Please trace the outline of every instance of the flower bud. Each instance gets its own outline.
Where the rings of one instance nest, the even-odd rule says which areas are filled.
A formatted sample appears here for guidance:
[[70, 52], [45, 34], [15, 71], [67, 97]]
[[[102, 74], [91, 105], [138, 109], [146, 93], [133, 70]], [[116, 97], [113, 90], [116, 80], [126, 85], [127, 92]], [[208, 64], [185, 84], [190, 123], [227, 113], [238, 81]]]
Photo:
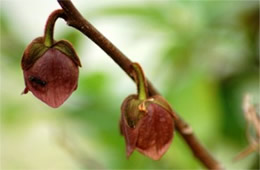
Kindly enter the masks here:
[[44, 37], [39, 37], [32, 41], [25, 51], [23, 55], [21, 64], [23, 71], [25, 83], [25, 88], [23, 93], [25, 94], [30, 91], [39, 99], [48, 105], [54, 108], [58, 107], [65, 102], [65, 101], [72, 93], [77, 87], [79, 72], [78, 66], [81, 66], [80, 61], [75, 51], [72, 46], [69, 42], [63, 40], [53, 43], [52, 46], [48, 47], [44, 44]]
[[[138, 88], [138, 95], [131, 95], [127, 97], [124, 101], [121, 106], [121, 111], [120, 130], [121, 134], [125, 137], [127, 156], [128, 158], [132, 153], [136, 149], [141, 153], [149, 157], [154, 160], [159, 160], [164, 154], [168, 149], [170, 145], [173, 138], [174, 128], [174, 124], [173, 119], [174, 113], [171, 108], [167, 101], [162, 97], [158, 95], [152, 96], [147, 98], [145, 92], [148, 90], [141, 86], [145, 86], [145, 82], [142, 70], [138, 67], [137, 80], [140, 81], [136, 84], [141, 85]], [[143, 89], [145, 91], [141, 93], [139, 89]]]

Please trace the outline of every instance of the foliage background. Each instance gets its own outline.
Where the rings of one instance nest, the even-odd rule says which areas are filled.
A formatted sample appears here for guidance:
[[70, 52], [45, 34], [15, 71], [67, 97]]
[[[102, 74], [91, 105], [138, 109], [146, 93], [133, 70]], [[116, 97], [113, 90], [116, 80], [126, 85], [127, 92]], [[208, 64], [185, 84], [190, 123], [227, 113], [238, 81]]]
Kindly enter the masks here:
[[[259, 102], [259, 1], [199, 1], [147, 0], [107, 1], [75, 0], [73, 2], [83, 15], [132, 60], [141, 63], [146, 74], [177, 112], [192, 126], [195, 133], [201, 141], [218, 160], [229, 169], [259, 169], [259, 154], [255, 153], [236, 163], [232, 162], [232, 158], [248, 145], [245, 133], [246, 123], [243, 116], [242, 105], [243, 96], [247, 93], [253, 94], [255, 104]], [[153, 161], [135, 152], [128, 161], [125, 156], [125, 146], [123, 137], [119, 136], [118, 123], [120, 116], [120, 106], [124, 98], [136, 91], [134, 84], [106, 54], [88, 39], [75, 30], [65, 25], [64, 21], [57, 21], [55, 39], [68, 39], [73, 43], [81, 59], [83, 66], [80, 70], [80, 76], [78, 88], [64, 105], [57, 109], [50, 108], [35, 98], [32, 94], [20, 95], [24, 87], [23, 77], [20, 65], [21, 57], [26, 46], [34, 38], [42, 35], [45, 22], [49, 14], [60, 6], [56, 1], [24, 0], [1, 0], [1, 101], [1, 169], [7, 170], [62, 169], [91, 169], [95, 168], [118, 169], [179, 169], [183, 168], [194, 169], [203, 168], [193, 156], [190, 150], [177, 133], [169, 150], [160, 161]]]

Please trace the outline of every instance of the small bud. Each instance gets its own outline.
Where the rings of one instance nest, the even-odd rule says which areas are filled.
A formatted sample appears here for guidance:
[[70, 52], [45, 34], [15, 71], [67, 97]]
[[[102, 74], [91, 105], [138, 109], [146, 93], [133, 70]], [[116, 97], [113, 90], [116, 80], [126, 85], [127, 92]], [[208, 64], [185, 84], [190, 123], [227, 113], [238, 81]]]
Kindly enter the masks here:
[[25, 89], [23, 93], [25, 94], [30, 90], [36, 97], [44, 102], [48, 105], [55, 108], [59, 107], [72, 93], [77, 87], [79, 72], [78, 66], [81, 66], [80, 61], [75, 51], [70, 43], [64, 40], [56, 42], [51, 46], [47, 47], [44, 43], [44, 37], [39, 37], [32, 41], [30, 45], [26, 49], [23, 55], [22, 62], [21, 64], [23, 71], [25, 83]]
[[168, 149], [170, 145], [173, 138], [174, 127], [173, 120], [173, 114], [172, 110], [164, 106], [169, 105], [161, 96], [157, 95], [142, 101], [137, 99], [137, 95], [131, 95], [126, 98], [121, 107], [121, 112], [120, 129], [121, 133], [125, 138], [126, 143], [127, 147], [127, 156], [129, 157], [134, 150], [136, 149], [143, 154], [155, 160], [159, 160], [164, 154]]
[[121, 106], [121, 110], [120, 131], [125, 138], [126, 145], [127, 157], [129, 157], [135, 149], [154, 160], [159, 160], [164, 154], [168, 149], [170, 145], [173, 138], [174, 128], [174, 123], [173, 121], [174, 113], [168, 103], [165, 99], [158, 95], [147, 97], [147, 88], [143, 73], [141, 68], [138, 64], [134, 63], [134, 68], [136, 71], [136, 75], [135, 75], [138, 88], [138, 95], [131, 95], [126, 98]]

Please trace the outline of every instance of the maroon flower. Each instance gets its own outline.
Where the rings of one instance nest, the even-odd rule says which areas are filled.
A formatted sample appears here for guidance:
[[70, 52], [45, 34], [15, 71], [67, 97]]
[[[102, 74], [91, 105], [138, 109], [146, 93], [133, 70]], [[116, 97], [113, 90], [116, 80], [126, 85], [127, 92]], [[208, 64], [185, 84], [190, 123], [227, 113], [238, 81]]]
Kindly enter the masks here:
[[60, 106], [72, 93], [77, 87], [79, 72], [78, 66], [81, 66], [80, 61], [77, 55], [72, 46], [69, 42], [63, 40], [56, 42], [50, 47], [45, 46], [42, 37], [39, 37], [32, 41], [32, 42], [26, 49], [23, 56], [22, 61], [22, 67], [24, 76], [25, 84], [24, 94], [30, 91], [39, 99], [41, 100], [51, 107], [56, 108]]
[[[121, 107], [120, 133], [124, 136], [126, 144], [127, 157], [129, 157], [135, 149], [154, 160], [159, 160], [164, 154], [168, 149], [170, 145], [173, 138], [174, 128], [174, 124], [173, 119], [174, 113], [169, 105], [165, 99], [158, 95], [147, 98], [141, 94], [142, 88], [142, 84], [143, 80], [139, 77], [138, 87], [139, 95], [131, 95], [126, 98], [123, 103]], [[143, 74], [141, 70], [139, 73]]]

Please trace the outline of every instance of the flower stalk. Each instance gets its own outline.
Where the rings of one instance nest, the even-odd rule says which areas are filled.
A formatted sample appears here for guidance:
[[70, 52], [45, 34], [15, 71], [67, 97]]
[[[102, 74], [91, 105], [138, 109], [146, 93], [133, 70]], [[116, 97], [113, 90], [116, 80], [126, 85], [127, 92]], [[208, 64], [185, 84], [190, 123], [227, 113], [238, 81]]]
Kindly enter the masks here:
[[141, 67], [138, 63], [133, 63], [132, 66], [135, 73], [134, 75], [135, 81], [137, 85], [138, 99], [141, 100], [145, 100], [148, 96], [147, 89], [147, 85], [145, 77], [143, 71]]
[[53, 45], [54, 41], [53, 35], [54, 33], [54, 27], [57, 19], [64, 16], [64, 11], [62, 9], [58, 9], [58, 10], [53, 11], [49, 16], [46, 23], [44, 33], [44, 45], [48, 47], [51, 47]]

